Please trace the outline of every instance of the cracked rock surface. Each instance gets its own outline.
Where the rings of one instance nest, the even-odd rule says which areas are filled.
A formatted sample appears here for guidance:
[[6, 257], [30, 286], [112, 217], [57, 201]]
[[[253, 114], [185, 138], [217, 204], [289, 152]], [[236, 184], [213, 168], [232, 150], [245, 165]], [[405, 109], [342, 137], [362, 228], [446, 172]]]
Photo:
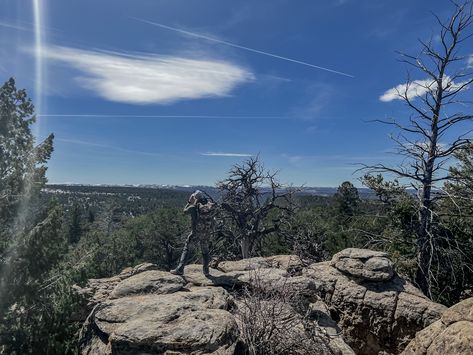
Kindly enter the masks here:
[[345, 340], [359, 354], [376, 354], [381, 353], [396, 354], [400, 353], [414, 336], [416, 332], [424, 328], [440, 318], [446, 307], [431, 301], [411, 284], [396, 275], [387, 281], [374, 281], [368, 280], [342, 272], [332, 266], [334, 262], [335, 261], [311, 264], [303, 273], [315, 281], [318, 294], [331, 310], [332, 315], [342, 330]]
[[169, 350], [178, 353], [193, 353], [198, 354], [211, 353], [232, 354], [238, 338], [238, 328], [232, 315], [227, 310], [232, 302], [229, 295], [223, 288], [211, 288], [207, 287], [184, 291], [162, 294], [158, 297], [154, 294], [148, 294], [130, 297], [124, 297], [103, 302], [95, 308], [92, 315], [93, 319], [93, 325], [83, 333], [84, 353], [107, 354], [135, 353], [164, 353]]
[[[306, 313], [313, 315], [314, 327], [329, 335], [324, 354], [400, 354], [417, 332], [438, 320], [446, 308], [429, 300], [413, 286], [395, 274], [391, 263], [386, 254], [362, 249], [347, 249], [335, 255], [331, 261], [306, 265], [295, 256], [284, 255], [235, 261], [221, 261], [208, 278], [201, 274], [201, 265], [187, 265], [183, 277], [157, 270], [155, 265], [147, 263], [126, 270], [112, 278], [90, 280], [86, 287], [75, 289], [84, 296], [84, 315], [88, 315], [81, 333], [81, 350], [83, 354], [243, 354], [245, 349], [235, 313], [241, 303], [239, 289], [256, 287], [255, 280], [266, 288], [274, 290], [288, 288], [305, 300]], [[472, 320], [462, 319], [451, 323], [459, 323]]]
[[437, 354], [441, 355], [454, 354], [473, 354], [473, 298], [469, 298], [453, 306], [443, 313], [442, 317], [428, 327], [417, 333], [416, 337], [412, 340], [402, 354], [411, 355]]

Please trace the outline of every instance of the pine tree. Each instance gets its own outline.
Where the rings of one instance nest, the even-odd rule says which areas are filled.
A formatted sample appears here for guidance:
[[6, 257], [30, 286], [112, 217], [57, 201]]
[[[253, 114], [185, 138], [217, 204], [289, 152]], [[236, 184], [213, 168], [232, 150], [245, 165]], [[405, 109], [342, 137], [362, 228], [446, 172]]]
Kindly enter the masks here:
[[13, 238], [15, 234], [21, 233], [20, 229], [27, 229], [32, 227], [28, 216], [37, 201], [41, 189], [46, 182], [46, 168], [45, 163], [50, 159], [53, 148], [53, 134], [49, 135], [43, 142], [35, 146], [31, 126], [35, 122], [34, 107], [25, 90], [17, 90], [14, 78], [10, 78], [0, 89], [0, 276], [4, 265], [7, 261]]
[[72, 207], [72, 213], [69, 225], [69, 242], [73, 244], [77, 243], [80, 240], [82, 232], [82, 214], [80, 206], [76, 204]]
[[359, 194], [357, 188], [353, 184], [348, 181], [344, 181], [339, 187], [334, 197], [337, 203], [339, 212], [341, 216], [348, 217], [353, 216], [356, 212], [357, 209], [360, 202]]
[[63, 330], [62, 323], [58, 321], [62, 316], [57, 307], [65, 293], [50, 291], [63, 279], [50, 277], [62, 260], [67, 250], [67, 240], [63, 229], [62, 210], [55, 202], [45, 210], [39, 203], [40, 192], [46, 182], [46, 164], [53, 150], [53, 134], [36, 146], [31, 127], [35, 121], [34, 106], [24, 90], [17, 90], [14, 79], [9, 79], [0, 89], [0, 320], [0, 353], [14, 353], [48, 352], [58, 345], [49, 343], [50, 336], [54, 333], [54, 325], [59, 335]]

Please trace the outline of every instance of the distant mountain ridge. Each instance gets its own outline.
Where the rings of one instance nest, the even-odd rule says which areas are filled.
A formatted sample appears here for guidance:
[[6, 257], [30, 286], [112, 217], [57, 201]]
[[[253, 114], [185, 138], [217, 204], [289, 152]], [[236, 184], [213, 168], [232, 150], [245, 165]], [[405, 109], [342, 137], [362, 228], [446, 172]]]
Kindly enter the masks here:
[[[216, 187], [203, 185], [180, 185], [158, 184], [87, 184], [65, 183], [55, 184], [48, 184], [45, 188], [54, 189], [67, 189], [69, 187], [85, 187], [93, 189], [94, 188], [121, 188], [154, 189], [172, 190], [177, 191], [192, 192], [196, 190], [201, 190], [206, 192], [212, 196], [219, 196], [219, 191]], [[337, 191], [338, 187], [300, 187], [298, 193], [301, 194], [315, 196], [333, 196]], [[357, 188], [361, 197], [371, 197], [375, 195], [369, 188]], [[263, 188], [264, 191], [267, 188]]]

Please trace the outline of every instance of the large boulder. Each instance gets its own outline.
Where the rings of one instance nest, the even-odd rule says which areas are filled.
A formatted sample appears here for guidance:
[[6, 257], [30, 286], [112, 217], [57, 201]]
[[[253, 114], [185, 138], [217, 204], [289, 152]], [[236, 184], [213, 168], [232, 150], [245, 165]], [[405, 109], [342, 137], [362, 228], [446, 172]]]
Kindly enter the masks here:
[[110, 278], [94, 279], [89, 279], [86, 287], [82, 288], [76, 286], [74, 287], [77, 293], [82, 296], [86, 303], [83, 308], [88, 312], [90, 312], [96, 304], [108, 299], [111, 293], [120, 282], [132, 276], [137, 275], [143, 272], [158, 269], [156, 265], [149, 263], [144, 263], [133, 267], [129, 267], [125, 269], [119, 274]]
[[[233, 354], [239, 338], [239, 329], [233, 316], [229, 311], [233, 304], [233, 299], [226, 290], [220, 287], [200, 287], [184, 288], [185, 280], [181, 277], [158, 271], [146, 271], [139, 273], [130, 273], [131, 276], [115, 284], [115, 280], [105, 279], [101, 284], [111, 283], [116, 285], [109, 295], [96, 304], [85, 323], [81, 333], [81, 350], [83, 354], [119, 354], [142, 353], [177, 354]], [[103, 288], [97, 290], [103, 297]], [[91, 284], [97, 284], [95, 279]]]
[[[219, 286], [233, 289], [248, 286], [252, 283], [259, 281], [267, 283], [272, 283], [286, 278], [287, 274], [285, 270], [273, 268], [260, 268], [255, 266], [257, 269], [237, 270], [223, 272], [219, 270], [211, 269], [211, 274], [207, 277], [203, 275], [201, 265], [192, 264], [185, 267], [185, 273], [183, 277], [185, 281], [192, 285], [207, 286]], [[251, 258], [247, 260], [251, 263]]]
[[421, 331], [417, 333], [416, 337], [412, 340], [402, 354], [409, 355], [423, 355], [429, 354], [433, 355], [460, 354], [473, 354], [473, 298], [469, 298], [453, 306], [444, 312], [440, 319]]
[[357, 277], [363, 280], [378, 281], [389, 281], [394, 275], [393, 263], [389, 259], [387, 253], [355, 248], [348, 248], [334, 255], [330, 264], [340, 271], [354, 277]]
[[[341, 329], [347, 342], [357, 353], [368, 354], [377, 354], [381, 352], [392, 354], [399, 354], [418, 331], [439, 319], [446, 307], [431, 301], [412, 285], [398, 276], [389, 269], [392, 265], [384, 260], [387, 254], [357, 249], [349, 249], [336, 254], [330, 262], [315, 263], [304, 269], [304, 275], [313, 279], [316, 285], [317, 293], [331, 310], [331, 315]], [[375, 262], [368, 261], [375, 258]]]
[[123, 280], [118, 283], [110, 294], [111, 299], [143, 294], [166, 294], [175, 292], [181, 290], [185, 285], [183, 278], [163, 271], [153, 270], [145, 271], [134, 276]]

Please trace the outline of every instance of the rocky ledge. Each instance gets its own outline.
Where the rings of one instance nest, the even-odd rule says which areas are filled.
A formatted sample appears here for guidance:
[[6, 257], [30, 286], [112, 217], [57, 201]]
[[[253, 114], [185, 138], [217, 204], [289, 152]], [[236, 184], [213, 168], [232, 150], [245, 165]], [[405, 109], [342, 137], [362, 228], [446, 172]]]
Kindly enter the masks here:
[[415, 355], [440, 354], [444, 355], [451, 354], [473, 354], [473, 298], [469, 298], [453, 306], [443, 313], [442, 317], [423, 330], [417, 333], [416, 337], [410, 343], [403, 353], [406, 355]]
[[[188, 265], [182, 277], [158, 270], [154, 264], [143, 264], [129, 268], [113, 278], [90, 280], [86, 287], [76, 289], [84, 298], [84, 324], [80, 337], [82, 354], [244, 354], [248, 347], [245, 327], [240, 316], [248, 306], [248, 290], [277, 295], [289, 291], [303, 300], [296, 307], [289, 304], [280, 305], [285, 324], [292, 324], [287, 331], [298, 341], [293, 344], [284, 339], [285, 344], [290, 344], [291, 353], [303, 354], [311, 353], [306, 344], [314, 344], [313, 353], [326, 354], [400, 354], [419, 331], [425, 328], [406, 349], [406, 353], [424, 354], [448, 330], [453, 335], [458, 323], [469, 322], [470, 332], [464, 333], [471, 338], [471, 302], [465, 306], [470, 312], [460, 311], [464, 318], [447, 315], [459, 313], [431, 301], [412, 285], [398, 276], [386, 254], [362, 249], [346, 249], [335, 255], [331, 261], [307, 265], [295, 256], [287, 255], [220, 262], [207, 279], [201, 274], [201, 265]], [[260, 309], [272, 304], [268, 297], [259, 303]]]

